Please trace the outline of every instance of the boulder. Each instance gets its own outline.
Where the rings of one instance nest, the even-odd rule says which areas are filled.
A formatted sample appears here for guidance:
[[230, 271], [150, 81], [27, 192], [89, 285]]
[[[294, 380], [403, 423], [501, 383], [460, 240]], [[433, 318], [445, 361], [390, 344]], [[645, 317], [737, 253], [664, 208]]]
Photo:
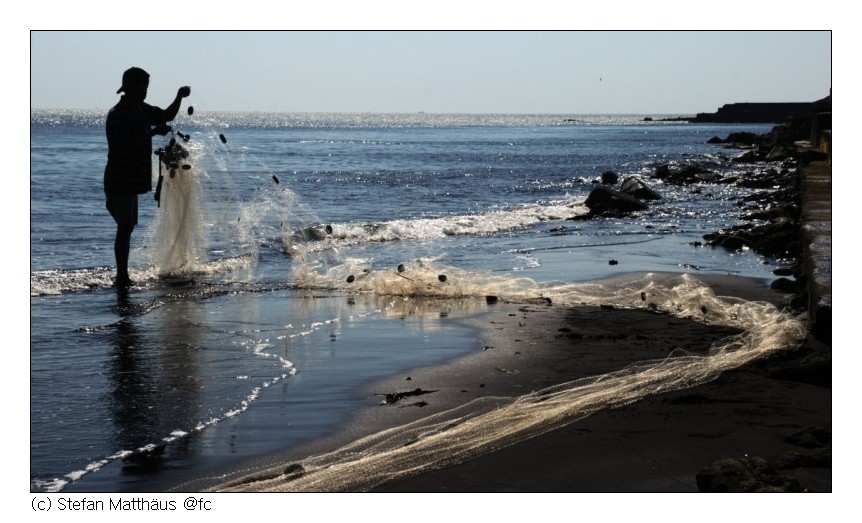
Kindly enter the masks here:
[[831, 444], [831, 433], [827, 430], [820, 427], [810, 426], [799, 430], [785, 437], [785, 441], [792, 444], [807, 448], [820, 448]]
[[825, 468], [831, 468], [832, 464], [831, 448], [819, 448], [815, 449], [793, 450], [782, 453], [775, 461], [776, 468], [781, 469], [790, 469], [806, 467]]
[[620, 188], [621, 192], [643, 200], [658, 200], [662, 198], [660, 194], [651, 188], [637, 176], [630, 176], [624, 180]]
[[732, 158], [732, 162], [743, 163], [756, 163], [759, 159], [758, 152], [754, 150], [750, 150]]
[[677, 166], [673, 166], [669, 164], [658, 165], [656, 169], [655, 177], [666, 182], [680, 185], [693, 183], [702, 181], [706, 178], [714, 178], [712, 171], [698, 165], [692, 164]]
[[601, 178], [602, 183], [606, 184], [610, 184], [612, 185], [617, 183], [619, 179], [619, 175], [612, 171], [606, 171], [602, 173]]
[[731, 132], [725, 140], [725, 143], [747, 145], [753, 145], [757, 143], [760, 137], [756, 134], [751, 132]]
[[603, 186], [599, 186], [592, 190], [584, 203], [590, 209], [590, 215], [621, 214], [644, 210], [648, 207], [644, 202], [634, 197], [616, 190]]

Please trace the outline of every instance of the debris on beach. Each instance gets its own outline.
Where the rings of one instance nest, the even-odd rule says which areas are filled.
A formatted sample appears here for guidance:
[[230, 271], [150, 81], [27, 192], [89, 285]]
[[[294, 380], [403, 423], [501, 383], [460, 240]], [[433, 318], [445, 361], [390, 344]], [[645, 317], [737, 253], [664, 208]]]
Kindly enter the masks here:
[[417, 396], [437, 392], [437, 390], [424, 390], [420, 388], [413, 389], [415, 390], [404, 392], [390, 393], [384, 394], [384, 400], [382, 404], [393, 404], [407, 397]]

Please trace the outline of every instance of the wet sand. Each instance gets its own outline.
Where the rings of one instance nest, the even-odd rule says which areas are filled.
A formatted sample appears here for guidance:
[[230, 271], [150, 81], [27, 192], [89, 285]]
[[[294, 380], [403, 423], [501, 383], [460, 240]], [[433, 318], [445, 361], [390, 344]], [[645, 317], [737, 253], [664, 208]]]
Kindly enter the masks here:
[[[830, 349], [808, 340], [800, 349], [782, 351], [768, 358], [725, 373], [707, 384], [651, 396], [621, 407], [606, 409], [524, 441], [504, 442], [498, 448], [463, 462], [374, 484], [370, 490], [381, 492], [530, 492], [621, 493], [698, 492], [697, 475], [707, 465], [726, 458], [761, 457], [771, 464], [781, 463], [788, 452], [805, 450], [785, 438], [812, 426], [832, 433], [831, 383], [822, 383], [822, 375], [791, 372], [812, 355], [829, 357]], [[733, 329], [641, 310], [613, 310], [601, 307], [559, 307], [539, 301], [532, 303], [493, 303], [488, 310], [465, 321], [479, 329], [483, 349], [444, 365], [417, 369], [368, 384], [363, 394], [392, 395], [389, 403], [360, 411], [338, 433], [304, 447], [264, 457], [227, 476], [199, 485], [209, 490], [278, 491], [289, 481], [284, 472], [310, 457], [336, 449], [369, 434], [403, 425], [484, 397], [514, 398], [561, 383], [618, 370], [629, 364], [652, 358], [663, 358], [676, 348], [703, 355], [713, 343], [739, 332]], [[700, 277], [719, 295], [785, 304], [789, 296], [768, 289], [764, 281], [733, 277]], [[775, 471], [780, 476], [794, 480], [803, 492], [832, 492], [831, 449], [829, 445], [830, 466], [796, 466]], [[278, 476], [271, 481], [247, 481], [250, 474], [257, 479]]]

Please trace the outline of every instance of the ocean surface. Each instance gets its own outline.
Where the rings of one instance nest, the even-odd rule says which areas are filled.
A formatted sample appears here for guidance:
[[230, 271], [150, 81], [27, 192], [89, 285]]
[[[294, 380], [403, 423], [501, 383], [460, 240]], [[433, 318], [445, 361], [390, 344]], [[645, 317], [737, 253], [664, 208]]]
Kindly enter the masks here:
[[[566, 285], [639, 271], [735, 275], [768, 279], [781, 260], [702, 246], [703, 235], [739, 223], [737, 198], [751, 190], [707, 181], [678, 187], [650, 178], [658, 166], [694, 163], [725, 175], [757, 168], [731, 162], [737, 151], [706, 143], [735, 131], [768, 132], [772, 126], [666, 123], [654, 115], [497, 115], [186, 113], [186, 104], [173, 126], [177, 134], [154, 138], [154, 148], [167, 148], [172, 137], [185, 151], [174, 172], [153, 157], [154, 182], [163, 176], [159, 205], [151, 192], [140, 196], [140, 221], [132, 239], [131, 278], [137, 283], [126, 292], [112, 288], [114, 223], [105, 208], [102, 182], [106, 153], [103, 112], [30, 111], [30, 487], [32, 491], [157, 491], [204, 474], [215, 467], [300, 444], [329, 433], [354, 410], [382, 401], [353, 394], [359, 384], [413, 367], [446, 361], [477, 349], [477, 334], [453, 320], [483, 311], [486, 294], [504, 297], [548, 296], [565, 305]], [[606, 171], [641, 177], [664, 198], [632, 217], [567, 220], [588, 211], [582, 203]]]

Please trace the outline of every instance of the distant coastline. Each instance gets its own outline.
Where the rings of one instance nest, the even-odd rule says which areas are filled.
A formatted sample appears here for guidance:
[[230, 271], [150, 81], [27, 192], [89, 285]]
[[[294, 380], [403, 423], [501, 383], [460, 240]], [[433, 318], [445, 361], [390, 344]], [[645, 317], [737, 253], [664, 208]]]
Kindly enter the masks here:
[[831, 89], [828, 97], [812, 102], [806, 102], [798, 103], [794, 102], [754, 103], [735, 103], [725, 104], [714, 113], [698, 113], [692, 117], [678, 117], [662, 119], [661, 121], [673, 121], [699, 123], [782, 123], [790, 119], [802, 117], [823, 112], [831, 112]]

